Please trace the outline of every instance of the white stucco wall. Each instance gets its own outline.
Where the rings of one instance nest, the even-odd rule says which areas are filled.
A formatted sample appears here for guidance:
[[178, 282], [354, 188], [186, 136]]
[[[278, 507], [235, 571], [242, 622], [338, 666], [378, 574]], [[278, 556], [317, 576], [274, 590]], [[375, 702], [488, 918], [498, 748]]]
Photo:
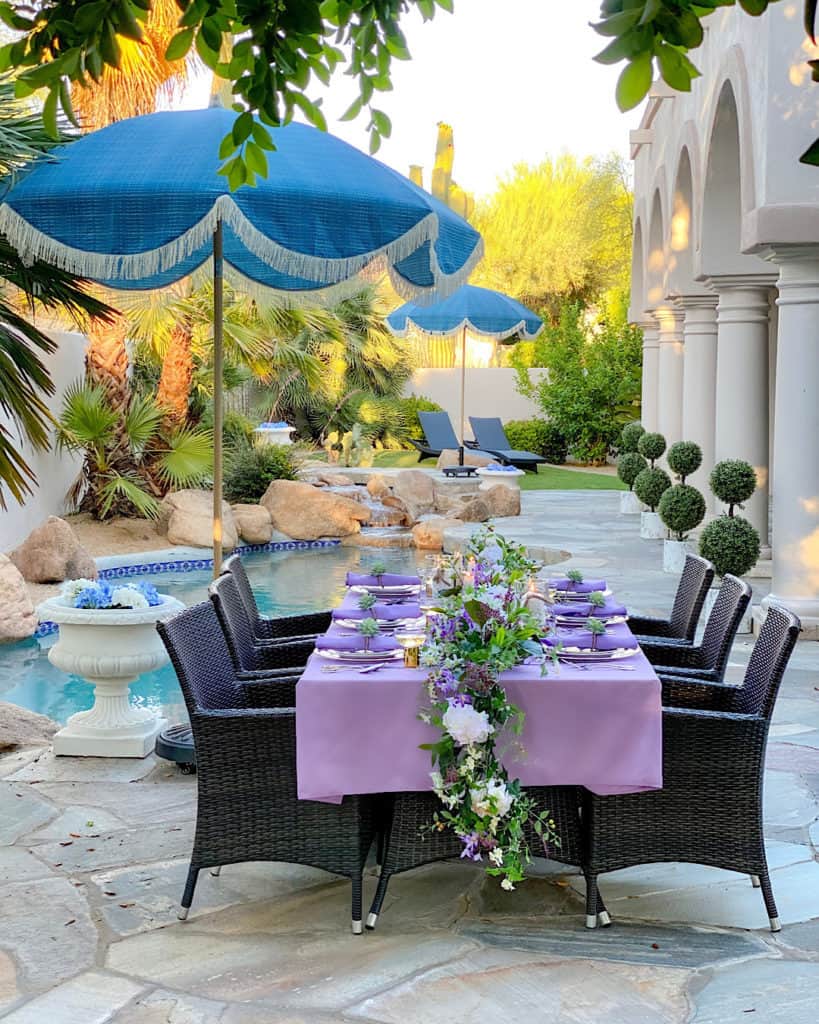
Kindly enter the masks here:
[[[19, 544], [35, 527], [51, 514], [61, 514], [65, 509], [65, 495], [80, 469], [81, 461], [65, 452], [34, 452], [23, 442], [22, 449], [27, 461], [35, 471], [38, 482], [33, 493], [22, 507], [7, 494], [7, 509], [0, 511], [0, 551], [7, 551]], [[78, 333], [58, 331], [49, 331], [50, 336], [58, 343], [58, 349], [46, 359], [55, 387], [55, 393], [48, 402], [50, 410], [56, 415], [61, 407], [63, 394], [70, 384], [83, 375], [86, 337]], [[16, 434], [15, 429], [0, 410], [0, 423]]]
[[[512, 368], [480, 368], [466, 370], [465, 411], [468, 423], [468, 416], [499, 416], [504, 422], [515, 419], [528, 419], [539, 414], [537, 406], [518, 393], [515, 385], [516, 373]], [[438, 403], [447, 411], [457, 432], [460, 412], [460, 368], [426, 368], [415, 371], [404, 392], [426, 397]]]

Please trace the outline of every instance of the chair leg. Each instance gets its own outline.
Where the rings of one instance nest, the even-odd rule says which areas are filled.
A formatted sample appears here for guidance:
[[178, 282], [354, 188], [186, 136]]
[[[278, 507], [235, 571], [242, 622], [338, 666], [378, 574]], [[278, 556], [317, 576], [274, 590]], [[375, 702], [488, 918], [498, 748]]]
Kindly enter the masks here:
[[597, 918], [598, 924], [602, 927], [607, 927], [611, 925], [612, 921], [611, 917], [606, 907], [598, 888], [597, 897]]
[[592, 929], [596, 928], [598, 924], [598, 901], [599, 897], [596, 874], [587, 873], [585, 873], [586, 883], [586, 919], [585, 923], [587, 928]]
[[771, 932], [777, 932], [781, 931], [781, 925], [779, 919], [777, 907], [774, 898], [769, 874], [767, 868], [759, 876], [760, 886], [767, 913], [769, 917]]
[[352, 899], [352, 930], [353, 934], [362, 934], [363, 930], [362, 918], [363, 916], [362, 904], [363, 900], [363, 887], [362, 874], [359, 870], [359, 873], [351, 877]]
[[221, 865], [211, 868], [210, 874], [214, 877], [219, 877], [222, 869]]
[[758, 875], [753, 874], [749, 876], [751, 881], [752, 887], [756, 888], [760, 888], [761, 884], [760, 879]]
[[191, 906], [196, 885], [200, 869], [192, 864], [189, 869], [178, 915], [178, 919], [182, 921], [187, 919], [189, 910]]
[[378, 882], [375, 893], [366, 922], [366, 928], [371, 931], [375, 928], [386, 894], [391, 876], [382, 863], [382, 870]]

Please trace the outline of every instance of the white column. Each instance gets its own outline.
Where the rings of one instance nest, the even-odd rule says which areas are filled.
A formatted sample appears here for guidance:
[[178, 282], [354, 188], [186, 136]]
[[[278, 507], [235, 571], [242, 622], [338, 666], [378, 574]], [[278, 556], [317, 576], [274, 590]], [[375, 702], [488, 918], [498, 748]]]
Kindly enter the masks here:
[[643, 332], [643, 354], [642, 377], [641, 410], [641, 423], [647, 431], [653, 432], [657, 430], [658, 414], [658, 372], [659, 350], [659, 329], [655, 320], [649, 319], [639, 322]]
[[768, 355], [769, 333], [769, 294], [776, 278], [760, 274], [711, 278], [707, 283], [718, 293], [717, 322], [718, 331], [717, 354], [715, 436], [715, 458], [717, 462], [727, 459], [741, 459], [751, 464], [756, 472], [758, 485], [755, 493], [745, 506], [743, 514], [759, 531], [763, 558], [770, 558], [768, 519], [769, 487], [769, 376]]
[[683, 379], [682, 436], [684, 440], [696, 442], [703, 451], [702, 467], [690, 477], [690, 482], [704, 493], [710, 507], [708, 479], [715, 462], [714, 454], [716, 401], [717, 341], [717, 295], [682, 296], [677, 302], [684, 315], [683, 331], [685, 352]]
[[669, 446], [682, 439], [682, 417], [684, 348], [683, 341], [683, 315], [681, 311], [671, 306], [664, 306], [654, 311], [659, 325], [660, 337], [658, 371], [658, 431], [664, 435]]
[[776, 468], [773, 521], [774, 532], [772, 593], [768, 599], [785, 605], [801, 617], [807, 636], [819, 639], [819, 246], [784, 246], [769, 257], [779, 265], [779, 313], [776, 368], [774, 462]]

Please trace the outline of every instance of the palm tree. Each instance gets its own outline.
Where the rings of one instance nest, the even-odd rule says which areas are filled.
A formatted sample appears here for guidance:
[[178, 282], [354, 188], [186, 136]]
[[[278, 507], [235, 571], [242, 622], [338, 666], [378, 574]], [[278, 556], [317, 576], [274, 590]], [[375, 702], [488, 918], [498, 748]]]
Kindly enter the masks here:
[[[78, 327], [85, 328], [91, 317], [104, 322], [112, 318], [113, 312], [106, 304], [88, 293], [84, 281], [40, 261], [26, 267], [4, 237], [0, 236], [0, 409], [13, 424], [16, 432], [37, 451], [49, 448], [49, 431], [53, 422], [45, 400], [55, 391], [43, 358], [55, 351], [55, 342], [35, 326], [32, 318], [39, 309], [53, 315], [67, 315]], [[14, 83], [7, 77], [0, 77], [0, 179], [8, 187], [22, 167], [54, 147], [54, 140], [45, 133], [39, 113], [14, 98]], [[6, 508], [6, 491], [21, 504], [36, 482], [35, 474], [26, 460], [12, 431], [0, 424], [0, 508]]]
[[[122, 119], [156, 111], [158, 97], [171, 95], [185, 79], [185, 61], [168, 61], [165, 56], [167, 46], [178, 28], [180, 12], [174, 0], [153, 0], [144, 25], [142, 43], [118, 36], [121, 58], [119, 69], [106, 66], [99, 82], [89, 82], [86, 87], [75, 83], [72, 87], [72, 105], [84, 130], [94, 130]], [[85, 356], [89, 382], [106, 388], [113, 405], [124, 415], [129, 400], [128, 357], [126, 346], [127, 322], [119, 318], [114, 324], [101, 326], [90, 332]]]

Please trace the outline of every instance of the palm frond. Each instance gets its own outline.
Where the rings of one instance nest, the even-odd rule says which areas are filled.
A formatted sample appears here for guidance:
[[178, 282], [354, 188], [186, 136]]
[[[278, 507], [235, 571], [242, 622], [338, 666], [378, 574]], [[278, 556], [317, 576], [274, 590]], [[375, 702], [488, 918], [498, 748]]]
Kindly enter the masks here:
[[173, 489], [178, 489], [200, 483], [213, 471], [213, 440], [211, 435], [205, 431], [185, 428], [173, 432], [166, 438], [167, 448], [157, 459], [157, 473], [161, 481]]
[[102, 499], [101, 514], [100, 518], [105, 518], [110, 512], [114, 502], [119, 497], [124, 498], [131, 503], [140, 515], [145, 518], [156, 518], [159, 512], [159, 503], [153, 496], [146, 492], [142, 481], [137, 477], [114, 473], [100, 489]]
[[150, 396], [134, 396], [131, 400], [125, 418], [124, 428], [130, 444], [137, 456], [141, 455], [156, 432], [164, 415]]
[[105, 389], [100, 386], [89, 385], [79, 380], [69, 387], [64, 396], [63, 407], [58, 422], [57, 440], [61, 447], [74, 451], [83, 451], [88, 448], [100, 449], [113, 441], [118, 418], [116, 411], [111, 408]]

